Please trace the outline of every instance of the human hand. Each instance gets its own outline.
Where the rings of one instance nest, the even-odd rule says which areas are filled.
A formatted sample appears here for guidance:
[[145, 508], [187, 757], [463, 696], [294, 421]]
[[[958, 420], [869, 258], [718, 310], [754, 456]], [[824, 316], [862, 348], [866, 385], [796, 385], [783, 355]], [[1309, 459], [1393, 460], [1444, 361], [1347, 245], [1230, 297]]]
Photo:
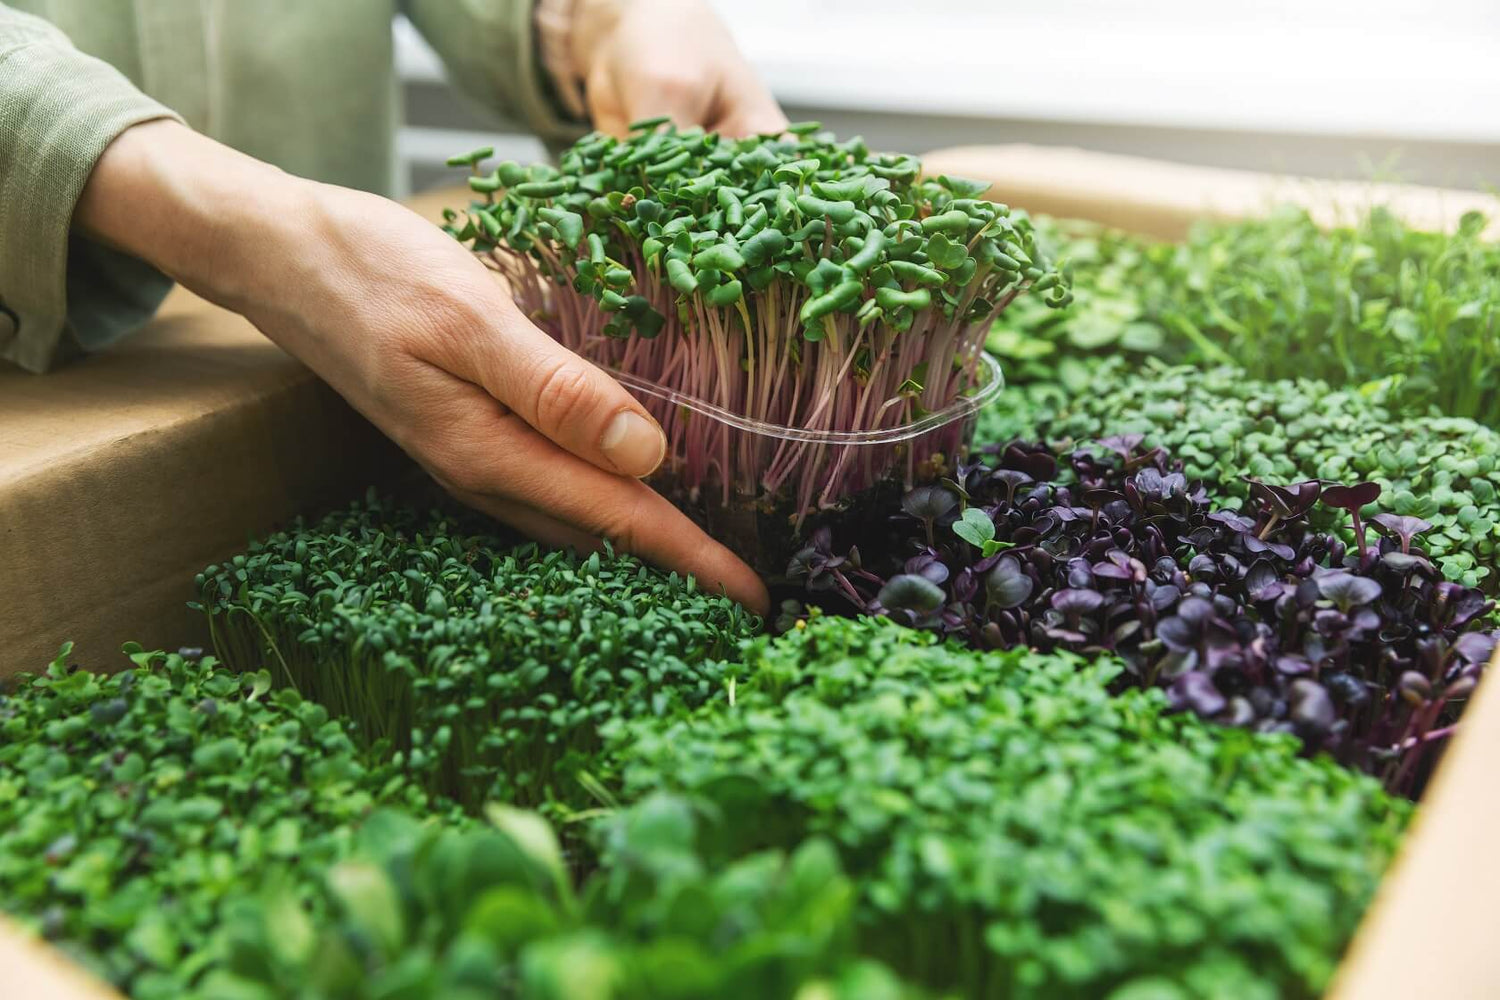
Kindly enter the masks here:
[[779, 132], [789, 123], [777, 103], [738, 50], [724, 25], [703, 0], [577, 0], [571, 35], [572, 63], [585, 82], [585, 103], [595, 129], [623, 137], [631, 121], [665, 115], [681, 126], [698, 126], [732, 136]]
[[290, 177], [169, 121], [130, 128], [104, 153], [80, 201], [76, 220], [85, 230], [149, 261], [197, 292], [244, 315], [271, 339], [307, 364], [463, 502], [548, 543], [589, 549], [602, 538], [655, 564], [688, 574], [762, 612], [769, 606], [766, 590], [754, 572], [637, 478], [654, 470], [665, 452], [665, 438], [651, 416], [612, 378], [566, 350], [519, 313], [500, 282], [460, 245], [411, 211], [377, 196]]

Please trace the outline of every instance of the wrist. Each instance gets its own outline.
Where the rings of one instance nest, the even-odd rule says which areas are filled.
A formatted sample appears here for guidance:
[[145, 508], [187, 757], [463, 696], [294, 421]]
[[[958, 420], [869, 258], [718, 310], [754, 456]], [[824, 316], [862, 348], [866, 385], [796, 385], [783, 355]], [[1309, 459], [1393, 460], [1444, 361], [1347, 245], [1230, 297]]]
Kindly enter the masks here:
[[74, 226], [85, 235], [138, 257], [204, 297], [241, 312], [275, 291], [274, 266], [297, 241], [318, 186], [215, 142], [174, 121], [153, 121], [125, 130], [97, 161], [75, 209]]

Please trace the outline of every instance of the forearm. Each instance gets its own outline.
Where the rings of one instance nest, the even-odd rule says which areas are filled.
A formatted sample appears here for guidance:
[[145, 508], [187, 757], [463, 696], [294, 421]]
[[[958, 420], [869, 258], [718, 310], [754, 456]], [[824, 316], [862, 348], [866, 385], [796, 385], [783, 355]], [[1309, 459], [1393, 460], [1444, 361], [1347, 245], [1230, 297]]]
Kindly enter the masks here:
[[292, 176], [201, 135], [178, 122], [164, 120], [140, 124], [123, 132], [100, 156], [79, 199], [73, 220], [76, 231], [144, 260], [197, 293], [239, 312], [254, 306], [273, 277], [269, 272], [296, 242], [296, 231], [305, 226], [316, 205], [315, 184]]

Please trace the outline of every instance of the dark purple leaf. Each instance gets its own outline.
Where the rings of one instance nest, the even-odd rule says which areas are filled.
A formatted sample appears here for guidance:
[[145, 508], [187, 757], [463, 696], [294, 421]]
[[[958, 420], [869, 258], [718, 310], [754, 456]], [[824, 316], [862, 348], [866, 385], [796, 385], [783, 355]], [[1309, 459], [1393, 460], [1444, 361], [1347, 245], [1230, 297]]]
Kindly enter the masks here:
[[1189, 596], [1180, 602], [1177, 609], [1177, 615], [1200, 629], [1214, 616], [1214, 607], [1210, 600], [1197, 596]]
[[1395, 551], [1389, 551], [1381, 554], [1379, 561], [1382, 566], [1400, 575], [1405, 575], [1414, 571], [1429, 573], [1435, 572], [1433, 565], [1424, 557], [1407, 552]]
[[907, 560], [903, 568], [905, 573], [921, 576], [935, 584], [940, 585], [946, 582], [950, 575], [949, 568], [934, 553], [926, 552], [913, 557]]
[[1188, 671], [1176, 677], [1169, 690], [1169, 701], [1177, 710], [1190, 710], [1203, 717], [1211, 717], [1224, 710], [1229, 702], [1207, 674], [1197, 671]]
[[1201, 625], [1189, 621], [1176, 614], [1163, 619], [1157, 624], [1156, 635], [1167, 647], [1175, 652], [1184, 652], [1195, 648], [1202, 638], [1203, 632]]
[[1313, 666], [1306, 658], [1298, 654], [1283, 654], [1276, 657], [1275, 664], [1277, 671], [1284, 675], [1292, 677], [1301, 676], [1312, 672]]
[[1188, 573], [1196, 580], [1215, 580], [1219, 575], [1217, 563], [1212, 556], [1201, 552], [1190, 560], [1187, 569]]
[[1357, 708], [1369, 701], [1370, 695], [1366, 683], [1349, 673], [1335, 673], [1324, 676], [1323, 681], [1327, 690], [1339, 703], [1352, 708]]
[[1388, 536], [1398, 540], [1403, 552], [1407, 551], [1414, 537], [1432, 529], [1431, 523], [1420, 518], [1386, 513], [1380, 513], [1372, 517], [1371, 521]]
[[1289, 562], [1295, 559], [1296, 554], [1294, 549], [1288, 545], [1261, 539], [1254, 533], [1247, 532], [1240, 535], [1239, 537], [1246, 550], [1255, 554], [1270, 553], [1285, 561]]
[[1092, 572], [1095, 577], [1103, 579], [1111, 579], [1123, 581], [1128, 581], [1132, 579], [1133, 575], [1130, 569], [1108, 562], [1099, 562], [1092, 565]]
[[1069, 588], [1055, 591], [1049, 602], [1053, 608], [1074, 620], [1079, 616], [1095, 611], [1104, 604], [1104, 597], [1095, 590]]
[[1123, 493], [1116, 490], [1098, 488], [1087, 490], [1083, 495], [1083, 501], [1092, 508], [1100, 508], [1112, 503], [1123, 501], [1126, 497]]
[[1462, 662], [1472, 664], [1487, 664], [1493, 655], [1497, 640], [1495, 633], [1479, 632], [1469, 632], [1458, 637], [1453, 644], [1454, 655]]
[[1324, 598], [1331, 601], [1346, 613], [1352, 608], [1372, 602], [1381, 596], [1382, 588], [1377, 581], [1343, 572], [1335, 571], [1316, 578], [1319, 591]]
[[1153, 609], [1159, 612], [1171, 607], [1179, 600], [1181, 593], [1174, 584], [1164, 584], [1157, 587], [1150, 592], [1150, 603]]
[[959, 498], [952, 490], [941, 486], [919, 486], [906, 493], [901, 502], [902, 509], [911, 516], [926, 521], [934, 521], [950, 511], [958, 504]]
[[1292, 681], [1289, 688], [1289, 719], [1303, 732], [1314, 737], [1319, 737], [1327, 733], [1333, 726], [1337, 718], [1337, 710], [1326, 689], [1316, 681], [1304, 678]]
[[1431, 683], [1427, 677], [1420, 672], [1409, 670], [1403, 672], [1398, 679], [1396, 687], [1397, 691], [1404, 700], [1413, 705], [1421, 705], [1431, 697]]
[[1046, 448], [1039, 446], [1027, 448], [1018, 443], [1012, 443], [1003, 452], [998, 463], [1001, 468], [1013, 469], [1026, 473], [1032, 480], [1040, 482], [1049, 482], [1055, 478], [1058, 468], [1056, 458]]
[[1299, 517], [1312, 507], [1321, 492], [1322, 484], [1314, 479], [1286, 486], [1265, 483], [1251, 477], [1240, 477], [1250, 484], [1251, 495], [1279, 518], [1286, 519]]
[[1144, 434], [1127, 434], [1101, 438], [1097, 443], [1102, 447], [1124, 458], [1128, 458], [1144, 440]]
[[1078, 589], [1088, 589], [1092, 583], [1092, 569], [1088, 561], [1080, 558], [1069, 560], [1066, 569], [1066, 583], [1068, 587]]
[[877, 594], [878, 603], [888, 610], [907, 610], [922, 613], [933, 611], [943, 606], [946, 597], [942, 588], [921, 576], [910, 574], [902, 574], [892, 578]]
[[1007, 502], [1012, 502], [1017, 488], [1023, 485], [1033, 482], [1032, 477], [1024, 472], [1014, 469], [1000, 468], [991, 473], [990, 478], [1001, 484], [1005, 487], [1005, 498]]
[[1000, 559], [987, 575], [985, 582], [987, 593], [998, 608], [1009, 609], [1017, 607], [1027, 600], [1034, 590], [1035, 583], [1024, 571], [1015, 557], [1007, 556]]
[[1378, 499], [1383, 489], [1377, 484], [1372, 482], [1361, 482], [1351, 486], [1333, 485], [1324, 488], [1320, 498], [1323, 503], [1333, 507], [1355, 512]]
[[1247, 532], [1253, 531], [1255, 527], [1254, 521], [1231, 511], [1221, 510], [1208, 514], [1206, 520], [1224, 526], [1234, 533]]
[[1446, 581], [1438, 585], [1435, 592], [1440, 606], [1446, 606], [1448, 628], [1459, 628], [1491, 610], [1493, 606], [1477, 588], [1468, 588]]
[[1285, 588], [1271, 562], [1265, 559], [1255, 561], [1246, 574], [1243, 586], [1247, 595], [1253, 602], [1273, 601], [1284, 593]]

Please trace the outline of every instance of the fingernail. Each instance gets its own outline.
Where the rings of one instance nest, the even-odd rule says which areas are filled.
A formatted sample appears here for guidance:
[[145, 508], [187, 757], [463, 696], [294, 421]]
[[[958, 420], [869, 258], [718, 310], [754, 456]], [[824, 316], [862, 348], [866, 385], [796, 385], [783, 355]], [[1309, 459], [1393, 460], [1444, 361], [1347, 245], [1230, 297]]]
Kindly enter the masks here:
[[617, 414], [609, 424], [601, 438], [600, 445], [605, 456], [624, 474], [639, 477], [647, 475], [656, 469], [664, 457], [666, 446], [664, 434], [655, 423], [630, 410], [624, 410]]

